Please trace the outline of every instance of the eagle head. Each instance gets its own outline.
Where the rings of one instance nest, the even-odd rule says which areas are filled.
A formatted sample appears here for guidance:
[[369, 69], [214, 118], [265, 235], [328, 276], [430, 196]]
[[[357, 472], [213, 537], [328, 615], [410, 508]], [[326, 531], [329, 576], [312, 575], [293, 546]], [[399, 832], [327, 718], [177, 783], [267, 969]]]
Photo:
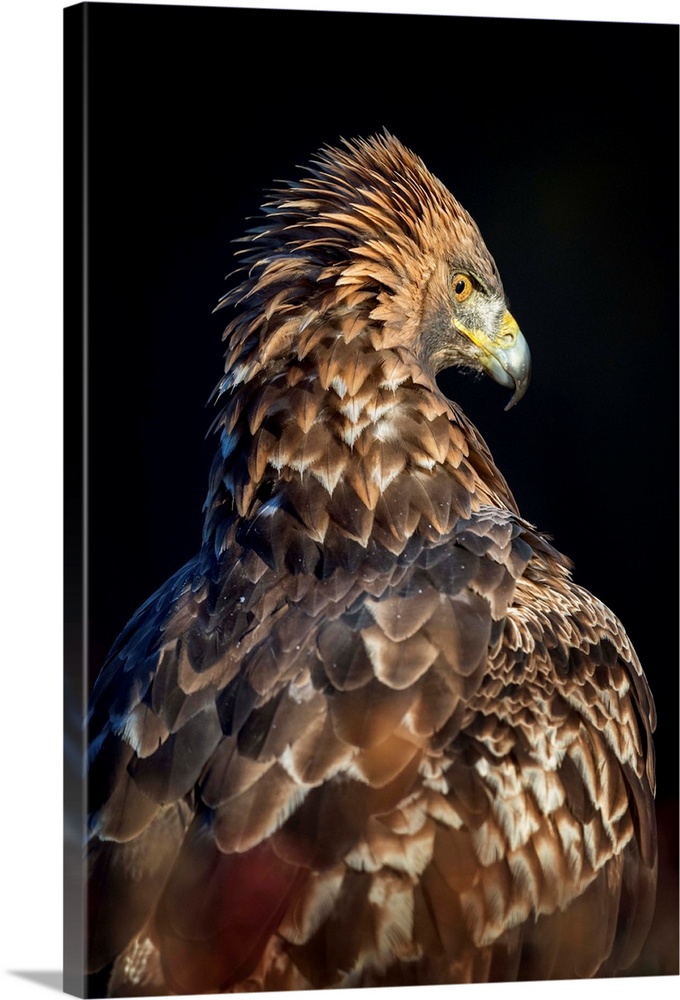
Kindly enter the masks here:
[[[419, 158], [388, 132], [367, 139], [345, 140], [340, 148], [325, 147], [315, 156], [302, 179], [271, 191], [272, 198], [263, 205], [264, 223], [249, 230], [245, 255], [248, 279], [219, 302], [240, 305], [240, 316], [224, 335], [232, 336], [225, 385], [246, 380], [282, 349], [288, 351], [304, 328], [319, 317], [360, 307], [363, 318], [375, 326], [371, 340], [376, 349], [408, 348], [429, 375], [454, 366], [487, 373], [497, 382], [514, 390], [507, 409], [523, 397], [530, 379], [530, 355], [526, 340], [509, 311], [498, 270], [472, 217]], [[260, 325], [256, 332], [250, 318]]]

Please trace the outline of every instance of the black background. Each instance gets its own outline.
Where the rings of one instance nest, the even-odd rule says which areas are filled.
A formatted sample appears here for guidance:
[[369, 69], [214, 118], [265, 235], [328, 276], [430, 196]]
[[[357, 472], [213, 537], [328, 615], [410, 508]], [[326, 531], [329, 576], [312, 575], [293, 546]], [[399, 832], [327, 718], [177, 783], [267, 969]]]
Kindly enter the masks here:
[[88, 6], [88, 316], [89, 652], [93, 672], [134, 609], [198, 548], [213, 440], [205, 439], [214, 413], [205, 403], [222, 370], [224, 313], [211, 314], [234, 264], [234, 245], [273, 179], [294, 177], [321, 145], [387, 128], [418, 153], [474, 216], [500, 269], [512, 309], [531, 346], [534, 375], [528, 394], [514, 410], [504, 413], [508, 392], [491, 382], [448, 372], [439, 379], [444, 392], [457, 399], [484, 435], [526, 518], [548, 533], [575, 564], [574, 577], [608, 604], [623, 621], [647, 672], [658, 706], [659, 803], [671, 816], [667, 837], [676, 836], [678, 712], [677, 543], [677, 146], [677, 26], [482, 19], [404, 14], [367, 14], [98, 4]]

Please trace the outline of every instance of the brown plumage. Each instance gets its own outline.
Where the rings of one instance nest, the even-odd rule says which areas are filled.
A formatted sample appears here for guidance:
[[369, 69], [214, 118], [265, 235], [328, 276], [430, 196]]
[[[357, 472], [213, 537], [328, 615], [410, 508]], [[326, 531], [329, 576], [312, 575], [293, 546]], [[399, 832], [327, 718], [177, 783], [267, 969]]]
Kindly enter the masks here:
[[304, 179], [274, 192], [244, 252], [243, 280], [220, 304], [236, 308], [225, 334], [228, 346], [224, 378], [218, 387], [220, 444], [211, 474], [202, 551], [139, 610], [114, 647], [94, 689], [90, 714], [89, 960], [91, 972], [111, 966], [110, 996], [578, 977], [617, 973], [636, 958], [651, 920], [656, 874], [652, 697], [631, 644], [613, 613], [571, 580], [569, 562], [519, 515], [511, 492], [474, 426], [436, 387], [435, 373], [449, 364], [486, 371], [521, 397], [529, 378], [529, 349], [506, 307], [499, 274], [472, 219], [418, 158], [388, 134], [320, 152]]

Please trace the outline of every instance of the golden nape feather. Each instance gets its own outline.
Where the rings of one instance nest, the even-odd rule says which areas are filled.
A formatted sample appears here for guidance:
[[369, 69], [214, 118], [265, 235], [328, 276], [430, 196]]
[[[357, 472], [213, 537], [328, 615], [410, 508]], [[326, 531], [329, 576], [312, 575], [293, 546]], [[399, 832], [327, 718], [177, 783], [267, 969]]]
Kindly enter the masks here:
[[89, 967], [107, 976], [109, 996], [121, 996], [584, 977], [615, 974], [635, 961], [650, 924], [656, 881], [652, 696], [630, 642], [613, 613], [571, 580], [570, 563], [523, 518], [485, 443], [457, 405], [439, 392], [434, 375], [446, 365], [487, 372], [520, 399], [530, 378], [529, 348], [507, 307], [498, 271], [469, 215], [415, 155], [388, 134], [320, 151], [302, 180], [274, 190], [242, 253], [242, 281], [219, 304], [230, 308], [225, 373], [217, 389], [219, 447], [212, 467], [201, 551], [138, 611], [117, 641], [95, 685], [90, 708]]

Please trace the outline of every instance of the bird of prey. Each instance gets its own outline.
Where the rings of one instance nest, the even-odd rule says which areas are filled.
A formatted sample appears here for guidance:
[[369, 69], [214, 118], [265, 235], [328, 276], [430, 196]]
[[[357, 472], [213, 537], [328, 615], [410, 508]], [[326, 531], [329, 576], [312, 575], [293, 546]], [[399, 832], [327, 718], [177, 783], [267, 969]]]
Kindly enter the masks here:
[[89, 709], [88, 970], [106, 970], [109, 996], [122, 996], [614, 976], [636, 959], [649, 927], [657, 883], [652, 696], [631, 643], [613, 612], [572, 580], [571, 564], [520, 512], [479, 431], [436, 385], [436, 373], [450, 365], [488, 374], [520, 400], [530, 380], [530, 350], [507, 305], [499, 273], [473, 219], [417, 156], [387, 132], [320, 150], [300, 180], [276, 186], [246, 239], [240, 279], [219, 304], [229, 309], [225, 371], [216, 389], [218, 448], [210, 475], [201, 551], [138, 610], [115, 644], [95, 683]]

